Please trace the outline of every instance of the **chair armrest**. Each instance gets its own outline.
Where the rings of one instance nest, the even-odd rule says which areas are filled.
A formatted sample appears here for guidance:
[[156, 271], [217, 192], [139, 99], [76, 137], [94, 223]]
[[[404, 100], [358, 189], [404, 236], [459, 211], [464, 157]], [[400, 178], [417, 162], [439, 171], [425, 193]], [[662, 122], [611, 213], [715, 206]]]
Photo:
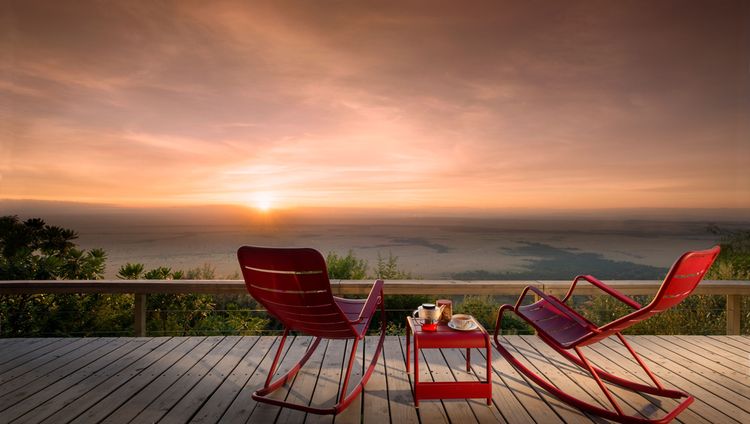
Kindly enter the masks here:
[[555, 297], [550, 295], [546, 294], [534, 286], [527, 286], [523, 291], [515, 306], [516, 311], [521, 305], [521, 303], [529, 290], [533, 291], [537, 295], [551, 304], [561, 312], [580, 325], [597, 332], [597, 327], [592, 323], [584, 318], [575, 311]]
[[349, 321], [353, 324], [355, 324], [370, 318], [373, 314], [376, 308], [380, 303], [384, 301], [383, 297], [383, 290], [384, 280], [376, 280], [372, 287], [370, 292], [360, 313], [357, 319], [353, 321]]
[[601, 290], [634, 309], [639, 309], [643, 306], [626, 296], [617, 290], [607, 285], [594, 277], [590, 275], [580, 275], [575, 277], [568, 292], [562, 300], [562, 302], [566, 302], [570, 297], [572, 295], [577, 283], [580, 279], [584, 279]]

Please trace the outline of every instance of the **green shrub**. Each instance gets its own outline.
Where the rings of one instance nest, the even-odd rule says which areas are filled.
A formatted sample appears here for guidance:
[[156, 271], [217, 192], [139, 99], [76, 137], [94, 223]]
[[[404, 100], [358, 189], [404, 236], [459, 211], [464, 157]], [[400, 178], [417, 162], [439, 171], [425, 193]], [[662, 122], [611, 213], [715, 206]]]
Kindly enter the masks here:
[[[490, 333], [494, 332], [498, 312], [501, 304], [495, 297], [487, 295], [467, 295], [461, 301], [454, 305], [454, 313], [466, 314], [471, 315], [485, 327]], [[532, 331], [530, 327], [510, 313], [506, 313], [503, 318], [502, 325], [502, 334], [531, 334]]]
[[329, 278], [334, 279], [365, 279], [367, 272], [367, 262], [356, 257], [351, 250], [350, 250], [346, 256], [340, 256], [333, 252], [329, 253], [326, 258], [326, 262], [328, 270]]

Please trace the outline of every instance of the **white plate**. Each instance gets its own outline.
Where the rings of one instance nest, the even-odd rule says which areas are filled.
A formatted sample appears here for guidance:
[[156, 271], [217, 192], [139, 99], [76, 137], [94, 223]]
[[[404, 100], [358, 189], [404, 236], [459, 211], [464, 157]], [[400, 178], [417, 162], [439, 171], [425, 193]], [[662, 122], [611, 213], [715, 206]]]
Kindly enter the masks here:
[[460, 328], [456, 327], [453, 321], [449, 321], [447, 325], [451, 328], [455, 330], [462, 331], [471, 331], [477, 329], [478, 327], [476, 323], [472, 321], [469, 327], [465, 328]]

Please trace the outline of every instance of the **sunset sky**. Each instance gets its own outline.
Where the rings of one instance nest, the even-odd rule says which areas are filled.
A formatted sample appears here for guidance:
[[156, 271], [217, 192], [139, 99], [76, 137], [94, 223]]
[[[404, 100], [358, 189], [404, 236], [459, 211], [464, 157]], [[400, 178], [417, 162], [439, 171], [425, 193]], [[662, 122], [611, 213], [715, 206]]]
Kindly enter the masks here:
[[0, 199], [34, 199], [136, 205], [233, 204], [272, 209], [327, 206], [361, 208], [545, 208], [568, 209], [662, 207], [691, 208], [750, 208], [750, 5], [747, 1], [433, 2], [23, 1], [0, 0]]

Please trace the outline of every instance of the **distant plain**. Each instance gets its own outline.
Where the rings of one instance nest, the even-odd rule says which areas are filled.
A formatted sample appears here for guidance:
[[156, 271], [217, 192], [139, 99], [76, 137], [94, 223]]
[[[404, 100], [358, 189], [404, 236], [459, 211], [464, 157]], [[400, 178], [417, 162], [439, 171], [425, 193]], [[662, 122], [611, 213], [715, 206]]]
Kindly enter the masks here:
[[234, 255], [238, 247], [245, 244], [272, 246], [291, 246], [312, 247], [324, 253], [346, 254], [351, 250], [357, 257], [367, 260], [372, 267], [379, 257], [397, 256], [401, 268], [416, 277], [428, 279], [566, 279], [580, 273], [593, 273], [603, 278], [642, 279], [660, 278], [668, 266], [685, 250], [711, 247], [717, 240], [717, 236], [708, 232], [706, 223], [698, 222], [601, 221], [519, 220], [483, 220], [452, 218], [432, 222], [428, 220], [395, 220], [391, 222], [334, 224], [330, 223], [299, 223], [282, 226], [202, 225], [122, 225], [102, 227], [91, 223], [81, 226], [79, 243], [84, 248], [101, 247], [108, 251], [107, 277], [113, 278], [121, 265], [128, 262], [142, 262], [148, 269], [158, 266], [168, 266], [174, 269], [187, 269], [208, 264], [215, 267], [218, 277], [230, 276], [239, 271]]
[[247, 208], [228, 206], [148, 208], [139, 209], [97, 205], [45, 202], [0, 201], [0, 214], [17, 214], [22, 218], [41, 217], [49, 224], [74, 229], [79, 235], [77, 242], [82, 249], [103, 248], [108, 254], [106, 278], [115, 278], [119, 267], [126, 263], [143, 263], [147, 270], [159, 266], [185, 270], [208, 264], [215, 268], [217, 278], [239, 278], [235, 252], [242, 245], [313, 247], [325, 255], [332, 252], [345, 256], [349, 251], [369, 263], [371, 272], [380, 257], [397, 256], [400, 269], [422, 279], [569, 279], [578, 274], [593, 274], [604, 279], [660, 279], [678, 255], [688, 250], [707, 248], [719, 241], [719, 236], [708, 231], [710, 224], [726, 230], [750, 228], [745, 211], [731, 211], [731, 217], [720, 211], [676, 212], [668, 210], [621, 214], [593, 212], [552, 216], [516, 213], [512, 216], [422, 216], [414, 212], [390, 214], [371, 211], [338, 215], [326, 210], [306, 214], [277, 212], [266, 214], [251, 213]]

